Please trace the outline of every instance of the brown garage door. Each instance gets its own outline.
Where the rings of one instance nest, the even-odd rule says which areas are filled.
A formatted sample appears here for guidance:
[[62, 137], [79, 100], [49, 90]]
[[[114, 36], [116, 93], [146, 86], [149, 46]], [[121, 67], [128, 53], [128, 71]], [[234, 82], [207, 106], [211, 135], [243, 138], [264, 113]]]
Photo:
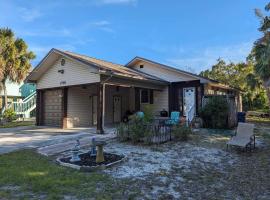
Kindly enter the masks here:
[[49, 126], [61, 126], [62, 122], [62, 90], [49, 90], [44, 92], [44, 125]]

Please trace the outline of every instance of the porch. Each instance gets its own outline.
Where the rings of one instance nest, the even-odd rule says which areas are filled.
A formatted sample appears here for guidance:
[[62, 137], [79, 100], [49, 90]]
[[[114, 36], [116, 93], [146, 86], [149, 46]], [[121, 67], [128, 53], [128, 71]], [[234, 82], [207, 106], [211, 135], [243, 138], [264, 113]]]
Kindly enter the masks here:
[[147, 82], [127, 79], [126, 80], [113, 77], [103, 77], [102, 81], [97, 83], [79, 85], [50, 89], [37, 90], [37, 103], [38, 107], [37, 112], [37, 125], [41, 125], [61, 127], [66, 129], [82, 127], [95, 127], [97, 133], [104, 133], [104, 127], [113, 127], [130, 114], [140, 110], [144, 110], [145, 105], [152, 104], [155, 113], [159, 113], [162, 109], [168, 111], [168, 86], [165, 84], [155, 84]]

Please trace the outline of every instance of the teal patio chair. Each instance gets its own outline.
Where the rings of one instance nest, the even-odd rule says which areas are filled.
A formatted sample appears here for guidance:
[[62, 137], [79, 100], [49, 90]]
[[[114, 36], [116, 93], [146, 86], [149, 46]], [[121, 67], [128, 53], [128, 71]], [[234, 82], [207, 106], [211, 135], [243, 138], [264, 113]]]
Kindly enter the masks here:
[[170, 119], [165, 122], [166, 125], [174, 125], [179, 124], [180, 120], [180, 112], [176, 111], [175, 111], [171, 112], [171, 114]]

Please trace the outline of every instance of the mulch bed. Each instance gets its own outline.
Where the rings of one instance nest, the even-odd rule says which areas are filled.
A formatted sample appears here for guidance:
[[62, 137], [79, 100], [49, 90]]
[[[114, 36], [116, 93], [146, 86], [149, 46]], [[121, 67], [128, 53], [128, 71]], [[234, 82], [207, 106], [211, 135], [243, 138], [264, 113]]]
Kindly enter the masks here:
[[79, 155], [81, 161], [75, 162], [70, 162], [71, 157], [61, 158], [60, 161], [62, 162], [69, 163], [81, 166], [92, 166], [107, 165], [114, 162], [121, 160], [123, 157], [123, 156], [104, 152], [104, 157], [105, 161], [100, 163], [96, 163], [96, 156], [90, 156], [90, 154], [88, 153], [84, 153]]

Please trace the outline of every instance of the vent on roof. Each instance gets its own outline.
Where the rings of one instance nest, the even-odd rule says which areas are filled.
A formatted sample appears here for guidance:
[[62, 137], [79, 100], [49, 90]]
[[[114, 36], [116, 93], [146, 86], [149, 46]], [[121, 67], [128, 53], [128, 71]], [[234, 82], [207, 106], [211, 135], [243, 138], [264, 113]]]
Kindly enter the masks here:
[[65, 59], [61, 59], [61, 66], [64, 66], [65, 64]]
[[143, 66], [141, 63], [140, 68], [144, 68], [144, 64]]

